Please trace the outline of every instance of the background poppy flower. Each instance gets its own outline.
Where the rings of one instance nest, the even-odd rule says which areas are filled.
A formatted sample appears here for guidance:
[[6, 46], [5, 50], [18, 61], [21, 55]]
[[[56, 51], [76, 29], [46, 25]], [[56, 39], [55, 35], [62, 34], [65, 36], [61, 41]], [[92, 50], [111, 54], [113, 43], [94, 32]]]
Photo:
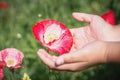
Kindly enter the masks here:
[[0, 80], [2, 80], [4, 76], [3, 69], [0, 69]]
[[6, 2], [0, 2], [0, 9], [4, 9], [3, 10], [7, 9], [7, 5]]
[[22, 63], [23, 56], [24, 57], [23, 53], [16, 49], [12, 48], [8, 48], [3, 50], [2, 49], [1, 54], [2, 62], [4, 62], [6, 67], [11, 68], [19, 68], [22, 67], [18, 65]]
[[115, 25], [116, 21], [115, 19], [115, 15], [113, 11], [111, 10], [105, 13], [101, 15], [103, 16], [101, 16], [104, 20], [113, 25]]

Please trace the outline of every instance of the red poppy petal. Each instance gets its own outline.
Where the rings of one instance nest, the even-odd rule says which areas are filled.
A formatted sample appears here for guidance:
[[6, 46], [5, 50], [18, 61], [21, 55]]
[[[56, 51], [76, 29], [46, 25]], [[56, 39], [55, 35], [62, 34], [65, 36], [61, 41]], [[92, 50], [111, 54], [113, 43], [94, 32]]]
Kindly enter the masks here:
[[116, 21], [115, 20], [115, 15], [113, 11], [111, 10], [103, 14], [101, 15], [103, 16], [101, 16], [104, 20], [113, 25], [115, 25]]
[[39, 23], [37, 23], [32, 29], [33, 34], [38, 41], [39, 41], [43, 40], [43, 36], [44, 28], [43, 24]]

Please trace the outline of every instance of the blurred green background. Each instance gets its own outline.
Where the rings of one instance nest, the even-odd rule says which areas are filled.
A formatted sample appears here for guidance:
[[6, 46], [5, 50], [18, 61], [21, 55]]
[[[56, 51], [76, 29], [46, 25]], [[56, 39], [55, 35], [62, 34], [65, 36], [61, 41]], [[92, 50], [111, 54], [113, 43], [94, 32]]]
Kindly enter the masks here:
[[[0, 0], [0, 2], [6, 2], [7, 6], [7, 9], [5, 10], [0, 9], [0, 50], [10, 47], [12, 47], [16, 48], [24, 53], [25, 57], [24, 56], [23, 64], [24, 68], [18, 70], [17, 72], [19, 75], [19, 77], [21, 77], [16, 80], [21, 80], [20, 78], [22, 78], [24, 72], [25, 72], [29, 75], [32, 80], [120, 80], [120, 65], [116, 64], [110, 64], [95, 66], [83, 71], [75, 72], [59, 72], [50, 70], [48, 67], [41, 62], [36, 53], [39, 48], [43, 48], [42, 47], [35, 39], [32, 34], [31, 29], [34, 24], [39, 21], [46, 19], [53, 19], [61, 22], [70, 28], [79, 27], [85, 25], [85, 23], [77, 22], [79, 21], [74, 20], [71, 14], [73, 13], [71, 12], [80, 12], [94, 14], [100, 15], [103, 13], [109, 11], [107, 10], [112, 10], [115, 12], [117, 23], [118, 25], [120, 22], [120, 0]], [[6, 77], [4, 80], [8, 80]], [[8, 75], [4, 76], [7, 77], [7, 76]]]

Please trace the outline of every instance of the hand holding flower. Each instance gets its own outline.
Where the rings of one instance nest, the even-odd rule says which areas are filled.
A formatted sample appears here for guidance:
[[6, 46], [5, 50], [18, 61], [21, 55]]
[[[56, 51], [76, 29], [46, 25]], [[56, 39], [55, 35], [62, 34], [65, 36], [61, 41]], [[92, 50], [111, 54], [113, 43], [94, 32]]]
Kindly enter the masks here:
[[69, 54], [64, 54], [60, 56], [52, 56], [45, 51], [46, 50], [40, 49], [38, 52], [38, 54], [40, 58], [46, 65], [52, 69], [63, 71], [75, 71], [82, 70], [94, 65], [103, 63], [114, 62], [120, 62], [119, 58], [117, 57], [120, 57], [119, 53], [120, 51], [119, 49], [120, 45], [119, 40], [120, 42], [120, 28], [117, 26], [111, 27], [114, 25], [109, 24], [100, 17], [96, 15], [87, 14], [83, 13], [73, 13], [73, 17], [78, 20], [83, 22], [87, 22], [88, 24], [87, 26], [80, 28], [71, 29], [71, 30], [73, 37], [73, 43], [74, 43], [71, 50]]

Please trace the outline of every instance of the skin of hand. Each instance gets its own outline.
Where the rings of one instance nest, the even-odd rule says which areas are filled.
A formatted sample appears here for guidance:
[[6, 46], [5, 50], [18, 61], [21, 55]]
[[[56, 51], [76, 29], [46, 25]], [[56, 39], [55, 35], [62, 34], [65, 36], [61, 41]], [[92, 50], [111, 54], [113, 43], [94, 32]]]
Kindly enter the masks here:
[[[46, 52], [45, 50], [41, 49], [38, 50], [38, 55], [43, 62], [50, 68], [55, 70], [64, 71], [76, 71], [83, 70], [92, 66], [103, 63], [114, 62], [118, 62], [120, 61], [115, 59], [117, 57], [110, 53], [116, 53], [117, 56], [118, 54], [118, 58], [119, 60], [120, 55], [118, 53], [120, 52], [119, 48], [120, 46], [117, 44], [120, 44], [120, 28], [117, 26], [113, 27], [113, 25], [111, 25], [106, 22], [100, 17], [96, 15], [87, 14], [83, 13], [73, 13], [73, 17], [77, 20], [83, 22], [87, 22], [88, 24], [89, 25], [79, 28], [70, 29], [73, 36], [73, 39], [74, 43], [70, 52], [71, 53], [60, 55], [62, 56], [53, 56]], [[111, 50], [113, 49], [113, 45], [116, 46], [112, 52]], [[110, 56], [112, 55], [112, 57]], [[114, 60], [111, 60], [112, 59]]]

